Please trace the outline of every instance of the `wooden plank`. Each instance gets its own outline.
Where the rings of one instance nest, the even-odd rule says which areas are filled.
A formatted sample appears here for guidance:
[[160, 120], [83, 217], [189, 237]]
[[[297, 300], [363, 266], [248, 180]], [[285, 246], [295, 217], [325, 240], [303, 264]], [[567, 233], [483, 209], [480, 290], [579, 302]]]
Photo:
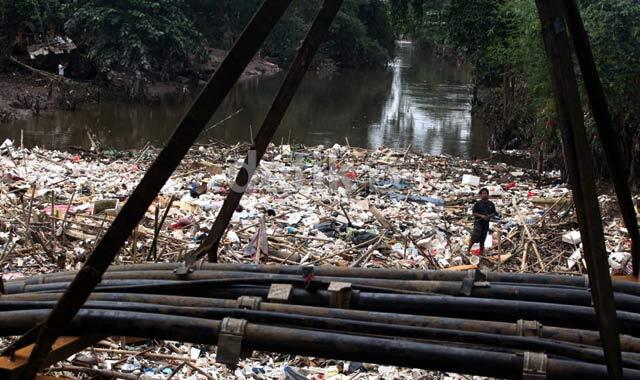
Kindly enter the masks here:
[[478, 265], [458, 265], [460, 266], [455, 266], [446, 268], [443, 270], [452, 271], [462, 271], [475, 270], [479, 268]]
[[638, 283], [636, 282], [640, 282], [638, 276], [630, 275], [614, 275], [612, 277], [614, 281], [633, 282]]
[[585, 29], [575, 0], [563, 0], [566, 18], [575, 49], [593, 116], [616, 194], [621, 213], [632, 243], [631, 249], [633, 273], [637, 277], [640, 272], [640, 231], [638, 227], [637, 217], [628, 183], [628, 174], [624, 171], [622, 155], [618, 146], [619, 136], [613, 125], [607, 102], [597, 70], [589, 41], [588, 35]]
[[622, 379], [622, 371], [620, 345], [615, 306], [604, 238], [601, 215], [595, 186], [593, 162], [587, 140], [582, 109], [564, 17], [563, 2], [555, 0], [535, 0], [542, 27], [542, 33], [548, 61], [548, 65], [559, 118], [567, 171], [573, 192], [577, 217], [579, 223], [587, 266], [593, 302], [608, 370], [609, 378], [616, 380]]
[[[44, 363], [45, 365], [49, 365], [65, 359], [70, 356], [82, 350], [99, 342], [104, 337], [88, 336], [79, 337], [63, 336], [58, 338], [52, 346], [52, 349]], [[7, 356], [0, 356], [0, 378], [8, 380], [19, 379], [28, 362], [28, 360], [33, 350], [34, 344], [16, 350], [14, 358]]]
[[238, 79], [284, 12], [288, 7], [292, 0], [265, 0], [245, 29], [234, 46], [229, 52], [178, 126], [163, 149], [151, 165], [103, 237], [51, 312], [47, 320], [40, 329], [24, 378], [28, 380], [32, 380], [42, 365], [53, 343], [62, 333], [100, 281], [102, 276], [126, 240], [145, 214], [161, 189], [180, 163]]

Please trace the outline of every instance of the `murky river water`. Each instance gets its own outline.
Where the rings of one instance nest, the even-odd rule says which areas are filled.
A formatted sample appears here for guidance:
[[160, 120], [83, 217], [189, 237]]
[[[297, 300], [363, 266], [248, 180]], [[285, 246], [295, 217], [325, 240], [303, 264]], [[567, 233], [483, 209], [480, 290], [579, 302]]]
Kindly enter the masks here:
[[[470, 68], [441, 60], [409, 43], [399, 43], [395, 61], [385, 70], [347, 70], [328, 75], [309, 73], [298, 92], [274, 140], [308, 145], [344, 143], [347, 139], [352, 146], [375, 147], [382, 145], [398, 148], [405, 148], [411, 145], [414, 150], [437, 154], [444, 153], [460, 156], [486, 156], [487, 129], [480, 125], [474, 127], [471, 116]], [[107, 101], [85, 107], [75, 112], [56, 112], [0, 127], [0, 137], [18, 139], [23, 130], [25, 145], [62, 149], [72, 146], [88, 146], [89, 142], [85, 131], [87, 127], [94, 131], [105, 146], [121, 149], [140, 148], [149, 141], [159, 146], [168, 138], [188, 106], [188, 102], [179, 103], [172, 97], [157, 103], [147, 104]], [[212, 124], [238, 111], [234, 116], [202, 135], [202, 141], [213, 138], [228, 142], [249, 141], [252, 129], [255, 134], [284, 76], [281, 72], [273, 77], [251, 79], [238, 83], [212, 120]]]

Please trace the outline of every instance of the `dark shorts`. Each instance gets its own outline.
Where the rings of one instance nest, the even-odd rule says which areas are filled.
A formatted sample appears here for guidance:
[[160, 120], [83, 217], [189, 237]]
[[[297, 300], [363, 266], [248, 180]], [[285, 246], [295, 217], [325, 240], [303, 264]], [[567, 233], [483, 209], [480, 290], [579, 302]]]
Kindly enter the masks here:
[[473, 243], [480, 243], [481, 241], [483, 244], [487, 236], [489, 230], [489, 226], [488, 223], [483, 223], [475, 222], [474, 225], [473, 233], [472, 234], [471, 239]]

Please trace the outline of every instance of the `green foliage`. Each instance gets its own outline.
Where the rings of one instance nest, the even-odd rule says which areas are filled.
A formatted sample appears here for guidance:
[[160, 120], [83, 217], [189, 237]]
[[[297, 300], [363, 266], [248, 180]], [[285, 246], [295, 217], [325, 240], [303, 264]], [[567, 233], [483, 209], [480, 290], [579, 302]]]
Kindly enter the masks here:
[[[325, 44], [321, 47], [319, 58], [329, 58], [341, 67], [381, 66], [387, 63], [390, 59], [395, 46], [395, 39], [388, 16], [388, 6], [383, 0], [346, 0], [331, 28]], [[280, 62], [287, 62], [291, 60], [313, 20], [322, 1], [316, 0], [300, 0], [294, 2], [269, 37], [263, 49], [264, 54]]]
[[58, 0], [0, 0], [0, 64], [10, 54], [15, 42], [15, 38], [18, 32], [24, 32], [37, 35], [46, 33], [50, 26], [55, 26], [62, 20], [61, 7]]
[[[339, 66], [348, 67], [383, 65], [389, 61], [395, 45], [395, 39], [388, 15], [388, 4], [383, 0], [346, 0], [333, 25], [327, 42], [320, 50], [318, 59], [329, 58]], [[229, 49], [262, 1], [256, 0], [192, 0], [186, 3], [186, 12], [192, 17], [197, 28], [213, 47]], [[294, 0], [292, 4], [267, 39], [260, 53], [279, 63], [286, 63], [290, 62], [317, 13], [321, 0]], [[344, 36], [339, 31], [356, 34]]]
[[[65, 0], [0, 0], [0, 27], [5, 37], [14, 36], [21, 27], [42, 34], [52, 26], [59, 32], [67, 32], [80, 47], [80, 52], [101, 71], [116, 70], [131, 73], [142, 71], [174, 73], [186, 70], [195, 58], [202, 56], [206, 45], [229, 50], [263, 0], [89, 0], [85, 1]], [[330, 58], [339, 66], [364, 66], [383, 65], [389, 60], [394, 48], [394, 35], [388, 16], [388, 3], [384, 0], [346, 0], [333, 28], [328, 42], [321, 49], [319, 58]], [[284, 64], [291, 60], [305, 35], [321, 4], [321, 0], [295, 0], [266, 41], [260, 53]], [[344, 37], [343, 33], [353, 33]], [[3, 46], [10, 44], [4, 40]]]
[[182, 1], [162, 0], [158, 1], [130, 0], [109, 1], [103, 0], [88, 0], [79, 5], [72, 3], [66, 5], [67, 12], [71, 15], [65, 24], [65, 29], [87, 52], [87, 56], [96, 63], [101, 70], [117, 69], [126, 71], [147, 70], [170, 71], [175, 72], [187, 64], [190, 55], [201, 53], [204, 41], [202, 35], [194, 29], [194, 25], [184, 13]]
[[[500, 140], [503, 146], [516, 142], [521, 147], [558, 146], [557, 130], [553, 128], [555, 116], [555, 106], [548, 75], [547, 61], [542, 42], [540, 25], [534, 1], [528, 0], [451, 0], [435, 3], [428, 0], [390, 0], [393, 25], [397, 33], [424, 39], [431, 43], [446, 45], [454, 49], [474, 65], [476, 84], [489, 89], [483, 93], [488, 94], [480, 104], [494, 129], [494, 140]], [[633, 175], [640, 178], [640, 2], [636, 0], [579, 0], [579, 6], [588, 33], [596, 62], [623, 147], [623, 160], [629, 165]], [[583, 97], [590, 135], [595, 136], [585, 97]], [[593, 139], [593, 152], [599, 155], [599, 140]]]
[[[385, 64], [389, 61], [393, 46], [389, 40], [392, 35], [390, 27], [384, 31], [385, 24], [381, 25], [378, 32], [379, 39], [375, 39], [369, 32], [374, 26], [375, 20], [380, 17], [378, 11], [372, 11], [370, 6], [377, 7], [380, 1], [375, 0], [370, 1], [350, 2], [344, 10], [338, 14], [330, 30], [326, 47], [331, 58], [341, 66], [346, 67], [379, 66]], [[360, 14], [370, 17], [362, 19], [357, 16]]]
[[476, 67], [476, 81], [485, 84], [494, 84], [499, 82], [505, 68], [503, 62], [491, 59], [491, 52], [493, 48], [501, 48], [506, 46], [504, 39], [507, 33], [505, 29], [505, 22], [500, 16], [500, 1], [490, 0], [476, 0], [472, 1], [456, 0], [451, 0], [444, 17], [445, 21], [444, 26], [445, 44], [454, 48]]
[[608, 96], [616, 103], [628, 104], [630, 100], [636, 101], [640, 95], [638, 91], [640, 84], [640, 3], [636, 0], [595, 0], [584, 2], [583, 13], [584, 23], [589, 35], [600, 76]]
[[59, 22], [62, 18], [60, 2], [57, 0], [0, 0], [0, 19], [3, 26], [12, 25], [16, 31], [28, 31], [32, 33], [45, 33], [49, 25]]
[[182, 2], [182, 6], [185, 12], [193, 21], [195, 28], [204, 35], [209, 42], [223, 49], [230, 49], [233, 44], [262, 2], [262, 0], [190, 0]]
[[397, 35], [403, 38], [409, 38], [414, 39], [423, 44], [441, 44], [445, 43], [446, 34], [446, 14], [449, 7], [449, 1], [435, 0], [390, 0], [390, 17], [392, 21], [392, 25]]
[[[636, 186], [640, 185], [640, 3], [636, 0], [591, 0], [582, 2], [582, 13], [586, 29], [589, 34], [595, 60], [617, 131], [623, 155], [622, 159], [630, 173], [632, 183]], [[595, 138], [594, 150], [599, 157], [603, 158], [599, 144]]]
[[320, 1], [312, 0], [294, 2], [285, 13], [267, 39], [262, 49], [262, 53], [279, 63], [287, 63], [293, 58], [311, 23], [320, 4]]
[[373, 42], [376, 42], [389, 53], [393, 52], [395, 48], [395, 36], [390, 22], [388, 5], [384, 1], [378, 0], [371, 0], [369, 1], [364, 1], [359, 4], [357, 11], [357, 17], [366, 26], [367, 34]]

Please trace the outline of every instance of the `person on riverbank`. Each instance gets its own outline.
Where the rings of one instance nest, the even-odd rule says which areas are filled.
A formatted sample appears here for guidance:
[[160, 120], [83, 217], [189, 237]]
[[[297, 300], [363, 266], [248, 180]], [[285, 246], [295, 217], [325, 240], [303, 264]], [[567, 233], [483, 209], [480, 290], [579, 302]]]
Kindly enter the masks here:
[[60, 63], [58, 66], [58, 75], [62, 77], [64, 77], [65, 73], [65, 70], [68, 64], [66, 64]]
[[474, 204], [472, 211], [474, 218], [474, 227], [467, 253], [471, 253], [471, 249], [474, 243], [478, 243], [480, 250], [479, 254], [482, 255], [484, 252], [484, 243], [489, 231], [489, 222], [491, 218], [497, 214], [494, 203], [489, 200], [489, 192], [487, 188], [482, 188], [479, 193], [481, 199]]

